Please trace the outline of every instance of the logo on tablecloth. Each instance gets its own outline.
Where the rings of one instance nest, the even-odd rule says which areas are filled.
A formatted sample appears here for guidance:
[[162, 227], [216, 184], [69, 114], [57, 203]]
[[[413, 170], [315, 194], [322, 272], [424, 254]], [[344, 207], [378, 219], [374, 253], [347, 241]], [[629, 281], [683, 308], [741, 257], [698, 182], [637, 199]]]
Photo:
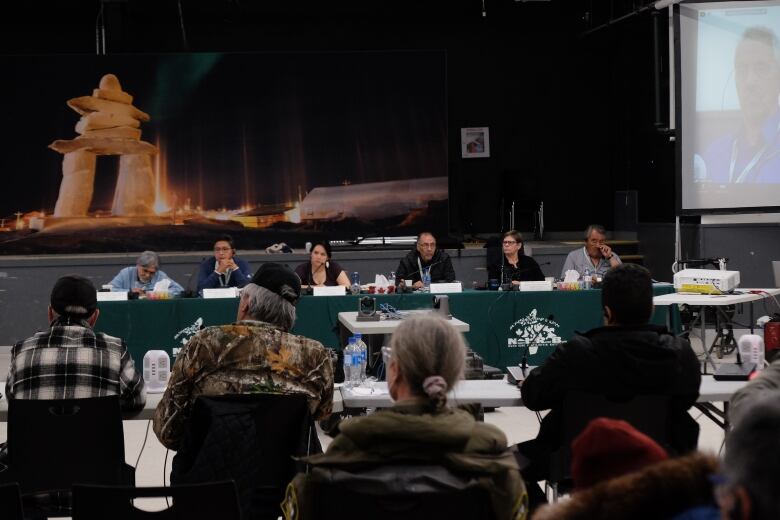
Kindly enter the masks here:
[[[180, 345], [185, 345], [190, 339], [193, 336], [203, 328], [203, 318], [199, 316], [190, 326], [186, 327], [175, 334], [174, 339], [180, 342]], [[177, 356], [181, 349], [181, 347], [174, 347], [172, 350], [173, 357]]]
[[535, 355], [538, 351], [539, 347], [554, 347], [562, 342], [561, 338], [557, 333], [560, 326], [557, 322], [553, 321], [552, 316], [546, 318], [537, 316], [537, 309], [533, 309], [527, 316], [513, 323], [510, 327], [510, 332], [511, 336], [507, 340], [507, 345], [509, 348], [528, 347], [528, 355]]

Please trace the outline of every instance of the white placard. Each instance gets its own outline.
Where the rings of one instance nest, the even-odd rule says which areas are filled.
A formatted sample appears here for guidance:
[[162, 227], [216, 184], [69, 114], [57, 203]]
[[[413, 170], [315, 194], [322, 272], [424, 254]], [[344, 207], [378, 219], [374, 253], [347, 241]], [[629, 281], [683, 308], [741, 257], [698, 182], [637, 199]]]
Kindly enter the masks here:
[[545, 280], [543, 281], [520, 281], [520, 292], [531, 291], [552, 291], [552, 282]]
[[341, 296], [345, 295], [345, 286], [336, 285], [338, 286], [313, 286], [313, 296]]
[[96, 292], [98, 302], [105, 301], [124, 301], [128, 300], [128, 294], [126, 291], [116, 292]]
[[224, 287], [226, 288], [221, 288], [203, 289], [203, 299], [229, 298], [234, 298], [238, 296], [238, 289], [234, 287]]
[[439, 294], [446, 293], [458, 293], [462, 292], [462, 284], [459, 282], [454, 282], [450, 283], [430, 283], [430, 293], [435, 293]]

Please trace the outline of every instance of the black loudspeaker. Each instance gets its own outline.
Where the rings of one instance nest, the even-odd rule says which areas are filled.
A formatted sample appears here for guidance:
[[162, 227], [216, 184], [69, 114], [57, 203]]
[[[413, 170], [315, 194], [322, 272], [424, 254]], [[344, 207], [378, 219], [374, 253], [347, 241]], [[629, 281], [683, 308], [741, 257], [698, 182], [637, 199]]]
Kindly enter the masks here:
[[636, 231], [638, 226], [638, 192], [635, 190], [630, 190], [626, 191], [616, 191], [614, 198], [614, 220], [613, 231]]

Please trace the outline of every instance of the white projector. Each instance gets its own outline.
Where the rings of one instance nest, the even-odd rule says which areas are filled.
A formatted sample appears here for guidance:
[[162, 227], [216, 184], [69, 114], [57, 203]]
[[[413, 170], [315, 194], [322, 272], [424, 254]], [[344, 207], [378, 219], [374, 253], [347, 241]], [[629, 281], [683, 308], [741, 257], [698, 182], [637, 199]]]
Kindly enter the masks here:
[[679, 292], [706, 294], [717, 294], [730, 292], [739, 286], [740, 280], [740, 271], [711, 270], [701, 269], [686, 269], [674, 274], [673, 278], [674, 284], [674, 288]]

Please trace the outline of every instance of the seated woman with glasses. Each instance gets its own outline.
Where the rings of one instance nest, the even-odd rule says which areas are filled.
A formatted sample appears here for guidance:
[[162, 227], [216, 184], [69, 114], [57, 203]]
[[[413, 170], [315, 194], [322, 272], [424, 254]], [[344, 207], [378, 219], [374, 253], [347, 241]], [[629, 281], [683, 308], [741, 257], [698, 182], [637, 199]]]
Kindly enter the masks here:
[[310, 255], [310, 260], [298, 266], [295, 270], [296, 274], [300, 277], [302, 286], [306, 287], [321, 286], [335, 286], [340, 285], [346, 287], [350, 287], [350, 282], [349, 278], [345, 272], [337, 262], [331, 260], [332, 252], [330, 244], [326, 241], [314, 242]]
[[[501, 519], [524, 518], [527, 511], [527, 495], [516, 461], [507, 448], [507, 437], [495, 426], [479, 422], [468, 411], [447, 407], [447, 393], [462, 377], [465, 359], [465, 345], [462, 335], [441, 317], [430, 315], [405, 318], [393, 334], [390, 341], [387, 386], [395, 405], [366, 416], [347, 419], [339, 424], [340, 433], [328, 447], [327, 452], [303, 459], [314, 469], [308, 474], [299, 474], [289, 486], [282, 508], [287, 518], [311, 518], [315, 506], [312, 494], [318, 482], [324, 483], [337, 471], [354, 472], [344, 476], [349, 482], [344, 485], [359, 491], [360, 473], [370, 471], [374, 494], [378, 486], [387, 485], [387, 492], [402, 490], [403, 494], [411, 494], [420, 479], [436, 482], [438, 468], [447, 469], [448, 481], [462, 478], [473, 482], [489, 496], [494, 516]], [[383, 478], [378, 472], [383, 466], [393, 466]], [[412, 471], [398, 472], [399, 465]], [[372, 512], [362, 511], [369, 518]]]
[[536, 261], [532, 258], [523, 254], [523, 243], [522, 236], [518, 231], [510, 230], [503, 235], [501, 259], [488, 263], [488, 280], [499, 280], [500, 284], [508, 283], [517, 284], [521, 281], [543, 281], [545, 277]]
[[235, 247], [232, 237], [224, 235], [217, 239], [214, 245], [214, 256], [207, 258], [201, 263], [198, 275], [198, 294], [202, 296], [203, 289], [231, 287], [242, 288], [249, 283], [252, 277], [251, 268], [247, 262], [235, 256]]

